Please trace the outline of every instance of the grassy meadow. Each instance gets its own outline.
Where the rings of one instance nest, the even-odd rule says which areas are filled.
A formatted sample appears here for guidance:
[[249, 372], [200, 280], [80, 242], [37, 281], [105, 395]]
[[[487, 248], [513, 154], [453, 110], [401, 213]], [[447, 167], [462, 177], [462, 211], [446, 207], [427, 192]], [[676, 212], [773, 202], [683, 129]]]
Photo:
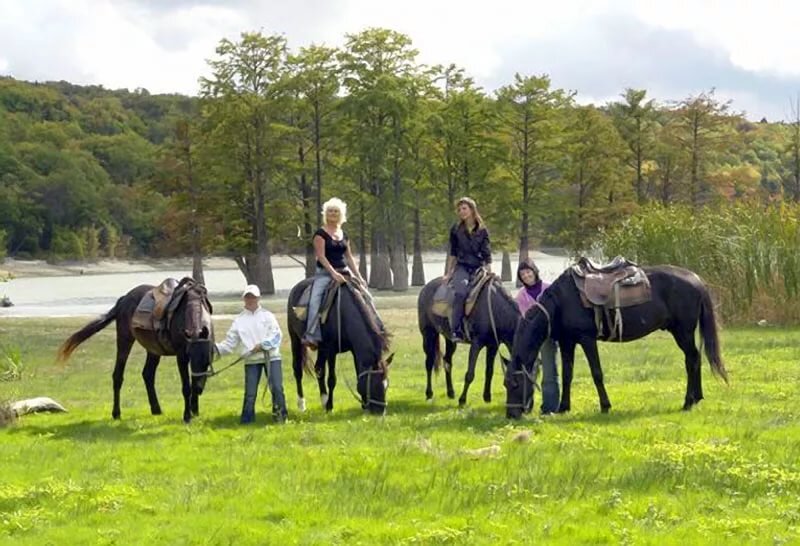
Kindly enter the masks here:
[[[355, 379], [351, 357], [340, 357], [334, 413], [320, 410], [315, 381], [305, 378], [308, 412], [298, 415], [288, 347], [284, 350], [284, 376], [291, 421], [282, 427], [269, 422], [266, 404], [259, 398], [257, 425], [238, 425], [244, 375], [237, 367], [211, 380], [201, 400], [201, 417], [187, 427], [181, 422], [182, 402], [174, 359], [163, 359], [156, 382], [165, 415], [151, 417], [141, 376], [144, 353], [137, 346], [129, 361], [122, 397], [122, 419], [115, 423], [110, 416], [114, 336], [111, 326], [84, 344], [65, 367], [54, 363], [55, 348], [85, 319], [6, 319], [0, 322], [0, 342], [20, 349], [22, 380], [0, 383], [0, 399], [51, 396], [69, 408], [69, 414], [28, 415], [0, 432], [0, 544], [527, 544], [797, 544], [800, 540], [800, 328], [730, 328], [723, 331], [723, 352], [733, 382], [729, 388], [714, 379], [704, 361], [705, 400], [691, 413], [680, 412], [686, 383], [682, 355], [668, 334], [660, 333], [627, 345], [600, 345], [612, 408], [610, 415], [600, 415], [596, 393], [582, 353], [576, 364], [572, 413], [511, 423], [504, 418], [504, 388], [496, 372], [491, 404], [481, 401], [484, 368], [481, 359], [465, 410], [444, 396], [444, 376], [437, 377], [435, 402], [424, 402], [424, 363], [412, 300], [406, 297], [382, 312], [393, 333], [395, 356], [386, 418], [364, 416], [343, 381]], [[461, 390], [467, 350], [456, 352], [456, 391]], [[216, 322], [219, 338], [230, 320]]]

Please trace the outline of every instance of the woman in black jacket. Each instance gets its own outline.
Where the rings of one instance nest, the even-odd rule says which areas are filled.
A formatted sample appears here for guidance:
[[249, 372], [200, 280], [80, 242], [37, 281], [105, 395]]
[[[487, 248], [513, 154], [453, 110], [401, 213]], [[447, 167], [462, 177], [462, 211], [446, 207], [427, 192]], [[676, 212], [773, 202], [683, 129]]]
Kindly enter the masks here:
[[468, 197], [463, 197], [456, 202], [456, 211], [460, 220], [453, 225], [450, 231], [450, 249], [443, 282], [452, 282], [454, 292], [453, 311], [451, 326], [454, 341], [458, 342], [464, 339], [463, 323], [465, 302], [468, 292], [470, 281], [477, 270], [482, 267], [490, 271], [492, 258], [488, 231], [478, 211], [475, 201]]

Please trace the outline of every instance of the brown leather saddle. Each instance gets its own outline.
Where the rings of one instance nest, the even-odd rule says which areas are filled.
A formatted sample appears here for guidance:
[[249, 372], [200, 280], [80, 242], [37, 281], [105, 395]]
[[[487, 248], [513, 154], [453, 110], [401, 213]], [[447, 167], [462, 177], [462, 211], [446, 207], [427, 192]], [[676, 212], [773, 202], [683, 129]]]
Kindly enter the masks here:
[[[610, 339], [615, 338], [622, 339], [623, 325], [620, 309], [651, 301], [651, 285], [644, 270], [635, 263], [617, 255], [610, 263], [602, 265], [596, 264], [586, 257], [581, 257], [576, 264], [571, 267], [571, 275], [580, 294], [583, 307], [594, 308], [599, 338]], [[609, 325], [608, 336], [603, 335], [603, 316]]]
[[146, 348], [151, 351], [160, 354], [157, 350], [169, 350], [168, 319], [168, 310], [179, 281], [173, 278], [167, 278], [144, 295], [133, 314], [131, 326], [135, 330], [139, 330], [141, 337], [155, 340], [156, 345]]
[[[374, 316], [371, 306], [367, 305], [366, 301], [369, 297], [368, 288], [362, 284], [353, 277], [348, 274], [344, 276], [347, 280], [346, 287], [352, 291], [372, 322], [376, 324], [380, 322], [379, 318]], [[323, 296], [319, 311], [320, 323], [325, 324], [335, 302], [337, 291], [337, 287], [336, 283], [330, 282]], [[297, 318], [302, 321], [306, 321], [307, 317], [313, 282], [309, 282], [298, 300], [297, 305], [293, 306], [292, 310]]]
[[[481, 268], [476, 273], [471, 281], [469, 290], [465, 304], [465, 318], [469, 317], [474, 309], [480, 295], [486, 285], [496, 277], [493, 273]], [[442, 283], [435, 292], [432, 307], [432, 312], [436, 315], [445, 318], [450, 318], [452, 313], [452, 305], [454, 292], [449, 283]]]

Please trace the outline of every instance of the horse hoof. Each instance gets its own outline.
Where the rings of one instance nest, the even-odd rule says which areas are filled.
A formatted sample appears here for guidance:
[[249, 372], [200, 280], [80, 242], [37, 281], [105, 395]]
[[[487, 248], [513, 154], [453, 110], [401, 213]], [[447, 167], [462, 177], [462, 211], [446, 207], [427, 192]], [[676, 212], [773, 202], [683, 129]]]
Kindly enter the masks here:
[[433, 404], [434, 402], [434, 397], [432, 396], [428, 397], [426, 397], [426, 402], [429, 404]]
[[610, 409], [611, 409], [610, 406], [608, 407], [602, 407], [601, 409], [601, 413], [605, 414], [609, 413]]
[[484, 394], [483, 399], [485, 403], [491, 403], [492, 399], [492, 398], [491, 394]]
[[466, 405], [466, 400], [459, 400], [458, 404], [459, 406], [459, 408], [464, 408]]
[[301, 412], [305, 412], [306, 410], [306, 402], [304, 398], [298, 398], [297, 403], [298, 410]]
[[152, 409], [151, 412], [152, 415], [162, 415], [162, 410], [159, 408], [155, 408], [157, 409]]
[[453, 392], [448, 392], [447, 395], [448, 398], [451, 399], [455, 399], [455, 393]]
[[327, 410], [327, 405], [329, 398], [330, 397], [326, 394], [320, 396], [320, 400], [322, 407], [326, 408]]

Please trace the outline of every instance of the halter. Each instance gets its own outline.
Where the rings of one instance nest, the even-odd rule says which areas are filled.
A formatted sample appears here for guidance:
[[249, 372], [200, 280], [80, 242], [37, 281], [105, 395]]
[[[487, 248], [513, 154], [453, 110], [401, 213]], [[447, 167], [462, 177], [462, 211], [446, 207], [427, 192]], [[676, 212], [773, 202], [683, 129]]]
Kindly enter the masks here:
[[[541, 390], [535, 380], [538, 371], [537, 366], [538, 360], [534, 360], [533, 371], [528, 371], [522, 363], [519, 370], [512, 371], [510, 375], [521, 375], [525, 376], [533, 387], [528, 394], [527, 382], [523, 381], [523, 402], [512, 404], [506, 403], [506, 408], [518, 408], [524, 411], [532, 406], [534, 390]], [[547, 321], [547, 340], [551, 337], [552, 332], [550, 315], [546, 308], [538, 301], [534, 300], [533, 305], [542, 311]]]

